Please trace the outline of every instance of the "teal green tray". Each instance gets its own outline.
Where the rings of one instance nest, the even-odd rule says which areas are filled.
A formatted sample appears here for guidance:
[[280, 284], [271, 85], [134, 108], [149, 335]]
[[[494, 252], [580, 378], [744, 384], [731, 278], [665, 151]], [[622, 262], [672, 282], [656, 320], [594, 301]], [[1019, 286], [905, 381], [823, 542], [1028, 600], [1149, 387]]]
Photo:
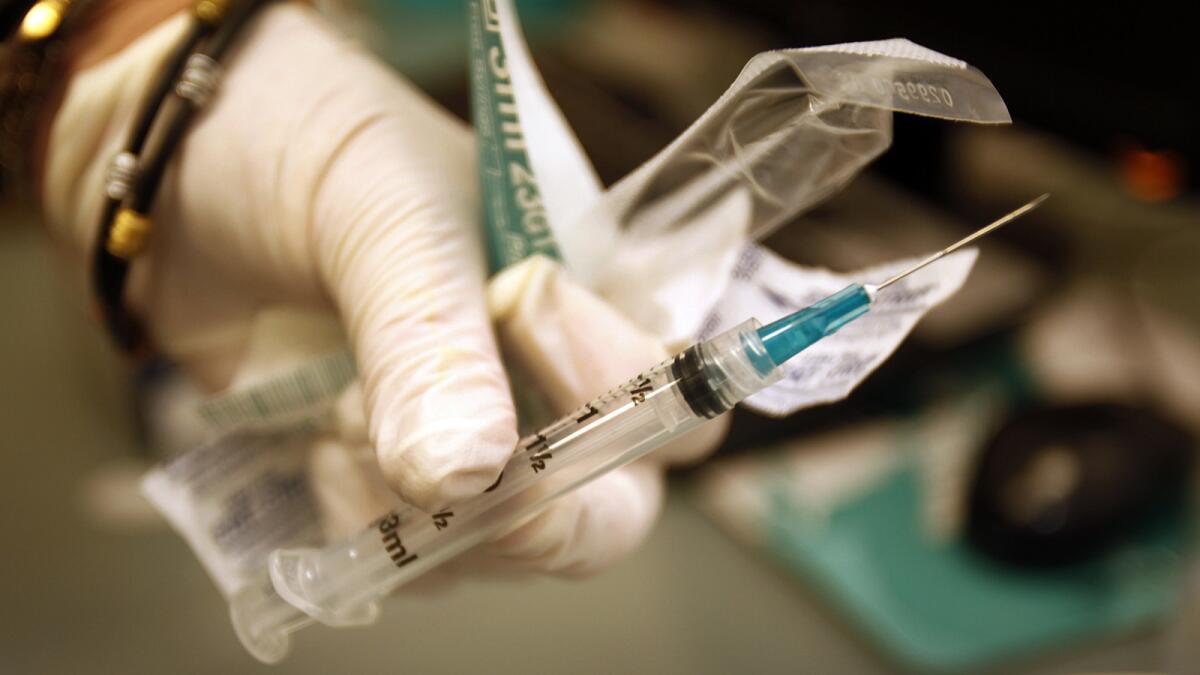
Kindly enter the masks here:
[[837, 511], [823, 527], [812, 527], [812, 519], [797, 511], [782, 488], [775, 492], [768, 524], [770, 551], [780, 560], [799, 572], [886, 652], [911, 669], [963, 672], [1061, 645], [1123, 631], [1159, 618], [1171, 610], [1182, 570], [1183, 518], [1169, 518], [1131, 543], [1092, 563], [1067, 570], [1042, 573], [1020, 573], [1001, 568], [978, 556], [961, 543], [934, 544], [921, 532], [919, 480], [912, 465], [901, 468], [871, 493]]

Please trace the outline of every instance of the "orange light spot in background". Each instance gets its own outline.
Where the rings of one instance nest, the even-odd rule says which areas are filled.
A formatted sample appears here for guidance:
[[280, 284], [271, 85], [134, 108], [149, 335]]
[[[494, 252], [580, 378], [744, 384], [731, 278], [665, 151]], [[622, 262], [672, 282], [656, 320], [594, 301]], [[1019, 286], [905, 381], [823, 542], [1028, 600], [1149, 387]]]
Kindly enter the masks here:
[[1136, 198], [1148, 202], [1163, 202], [1174, 198], [1181, 193], [1185, 180], [1184, 160], [1177, 153], [1166, 151], [1157, 152], [1138, 149], [1131, 149], [1121, 153], [1119, 157], [1119, 167], [1122, 184], [1129, 193]]

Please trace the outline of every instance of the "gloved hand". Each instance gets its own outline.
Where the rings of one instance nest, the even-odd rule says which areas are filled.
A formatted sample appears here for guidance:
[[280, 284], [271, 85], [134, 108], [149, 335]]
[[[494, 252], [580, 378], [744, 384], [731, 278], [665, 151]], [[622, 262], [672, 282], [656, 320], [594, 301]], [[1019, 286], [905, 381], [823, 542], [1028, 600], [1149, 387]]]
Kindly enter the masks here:
[[[489, 308], [506, 355], [515, 367], [522, 367], [532, 385], [545, 397], [555, 416], [564, 414], [668, 356], [659, 342], [636, 327], [597, 296], [573, 283], [559, 264], [537, 256], [504, 271], [488, 285]], [[517, 525], [454, 566], [456, 570], [508, 575], [517, 571], [534, 570], [572, 576], [594, 572], [623, 557], [645, 538], [662, 505], [664, 464], [691, 463], [716, 446], [728, 427], [724, 416], [676, 440], [637, 463], [615, 471], [559, 499], [537, 517]], [[357, 530], [367, 520], [388, 509], [390, 497], [384, 485], [376, 479], [365, 448], [367, 444], [353, 390], [340, 404], [337, 413], [340, 440], [322, 442], [315, 460], [317, 473], [327, 478], [317, 493], [335, 533], [344, 534]]]
[[[361, 376], [361, 406], [347, 402], [342, 434], [319, 450], [316, 462], [323, 476], [356, 475], [355, 448], [370, 443], [385, 483], [408, 503], [429, 511], [477, 494], [492, 484], [517, 443], [515, 415], [485, 306], [472, 142], [467, 130], [366, 54], [333, 33], [308, 9], [290, 5], [266, 9], [228, 59], [218, 93], [191, 128], [161, 189], [150, 248], [135, 264], [126, 295], [158, 346], [212, 391], [226, 386], [240, 371], [257, 315], [279, 305], [326, 311], [341, 320], [353, 347]], [[664, 357], [662, 348], [589, 293], [571, 284], [557, 267], [532, 262], [511, 272], [493, 299], [503, 336], [562, 412]], [[82, 270], [87, 266], [101, 204], [103, 176], [160, 58], [175, 41], [182, 27], [177, 18], [151, 31], [132, 47], [76, 76], [53, 125], [46, 155], [42, 200], [48, 223]], [[627, 552], [647, 532], [662, 499], [662, 472], [656, 463], [640, 463], [595, 481], [498, 539], [479, 556], [518, 561], [520, 566], [565, 573], [589, 572]], [[368, 476], [358, 483], [361, 491], [338, 517], [357, 528], [374, 516]], [[712, 429], [690, 443], [700, 450], [713, 443]], [[326, 504], [335, 504], [338, 493], [323, 490]]]

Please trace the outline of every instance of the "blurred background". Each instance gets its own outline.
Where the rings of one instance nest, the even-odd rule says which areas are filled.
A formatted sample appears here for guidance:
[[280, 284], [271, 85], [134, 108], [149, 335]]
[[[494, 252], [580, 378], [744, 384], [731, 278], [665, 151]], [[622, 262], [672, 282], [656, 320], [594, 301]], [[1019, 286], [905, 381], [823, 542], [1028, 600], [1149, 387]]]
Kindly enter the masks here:
[[[847, 401], [772, 421], [738, 410], [727, 444], [703, 465], [675, 474], [667, 512], [645, 548], [607, 574], [581, 583], [461, 584], [443, 595], [397, 598], [374, 628], [347, 631], [311, 630], [278, 672], [796, 672], [948, 671], [1022, 673], [1200, 670], [1200, 594], [1188, 556], [1189, 506], [1200, 411], [1200, 159], [1193, 56], [1182, 37], [1183, 11], [1147, 3], [1106, 8], [1066, 6], [948, 14], [936, 6], [851, 2], [518, 1], [541, 74], [606, 183], [617, 181], [676, 137], [725, 90], [751, 55], [773, 49], [901, 36], [967, 62], [990, 77], [1014, 116], [1013, 126], [984, 128], [896, 114], [893, 147], [846, 190], [773, 235], [765, 244], [795, 262], [843, 271], [932, 250], [1044, 191], [1054, 195], [1041, 209], [988, 243], [966, 288], [922, 322], [911, 339]], [[0, 673], [268, 672], [242, 651], [226, 619], [225, 604], [182, 540], [111, 485], [145, 453], [135, 418], [135, 383], [105, 343], [36, 227], [0, 226], [0, 360], [4, 469], [0, 476], [0, 522], [4, 539], [0, 602]], [[456, 2], [371, 0], [334, 9], [339, 20], [453, 111], [467, 115], [465, 19]]]

